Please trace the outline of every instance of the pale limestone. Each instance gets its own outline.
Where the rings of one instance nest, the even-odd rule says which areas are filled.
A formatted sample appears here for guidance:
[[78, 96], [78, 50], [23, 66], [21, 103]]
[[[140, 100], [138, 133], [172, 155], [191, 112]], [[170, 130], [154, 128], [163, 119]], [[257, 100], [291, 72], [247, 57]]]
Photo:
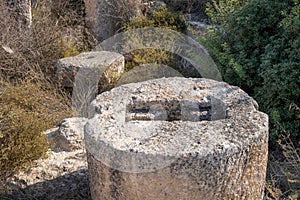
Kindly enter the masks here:
[[85, 128], [85, 140], [88, 157], [89, 176], [91, 195], [94, 200], [107, 200], [118, 199], [122, 200], [159, 199], [169, 200], [180, 199], [262, 199], [263, 195], [266, 172], [268, 149], [268, 119], [267, 115], [258, 111], [256, 101], [240, 89], [223, 82], [219, 82], [207, 79], [189, 79], [177, 78], [165, 78], [124, 85], [113, 89], [98, 96], [92, 104], [96, 112], [95, 116], [89, 120]]

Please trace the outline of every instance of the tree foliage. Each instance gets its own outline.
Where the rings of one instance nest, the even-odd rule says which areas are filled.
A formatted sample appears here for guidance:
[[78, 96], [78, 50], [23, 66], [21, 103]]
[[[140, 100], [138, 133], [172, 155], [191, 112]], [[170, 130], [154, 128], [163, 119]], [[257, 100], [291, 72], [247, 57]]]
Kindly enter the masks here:
[[255, 98], [259, 103], [261, 110], [270, 115], [270, 129], [271, 142], [289, 133], [294, 141], [299, 141], [300, 119], [299, 107], [300, 91], [300, 34], [299, 0], [286, 0], [282, 1], [268, 0], [254, 0], [237, 9], [229, 10], [230, 15], [216, 14], [212, 12], [209, 13], [216, 23], [221, 23], [221, 29], [210, 31], [209, 36], [205, 43], [213, 57], [219, 68], [225, 81], [239, 86]]
[[211, 1], [207, 3], [206, 10], [207, 15], [209, 16], [213, 24], [220, 24], [224, 25], [229, 17], [233, 13], [246, 4], [249, 0], [211, 0]]
[[[150, 14], [136, 18], [133, 18], [126, 26], [126, 30], [131, 30], [139, 28], [151, 27], [155, 27], [169, 29], [174, 30], [180, 32], [184, 32], [186, 28], [183, 16], [178, 13], [172, 11], [164, 6], [160, 6], [150, 12]], [[138, 65], [143, 64], [149, 63], [164, 64], [171, 66], [175, 66], [175, 55], [169, 52], [167, 52], [161, 49], [147, 48], [149, 49], [138, 49], [131, 52], [125, 56], [126, 62], [126, 69], [129, 70]], [[146, 33], [141, 37], [137, 35], [132, 35], [128, 38], [124, 38], [126, 44], [130, 45], [135, 44], [142, 44], [153, 38], [153, 34], [145, 35]], [[162, 33], [161, 35], [155, 37], [159, 43], [162, 41], [172, 41], [175, 39], [167, 35]]]

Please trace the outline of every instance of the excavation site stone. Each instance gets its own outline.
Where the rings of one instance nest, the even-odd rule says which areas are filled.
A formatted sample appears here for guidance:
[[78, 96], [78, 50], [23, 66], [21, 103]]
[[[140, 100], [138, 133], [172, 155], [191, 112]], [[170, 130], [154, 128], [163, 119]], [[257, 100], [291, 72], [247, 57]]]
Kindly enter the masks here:
[[143, 82], [126, 84], [98, 95], [91, 105], [91, 109], [95, 110], [95, 114], [85, 125], [84, 134], [88, 160], [89, 181], [92, 198], [102, 200], [119, 199], [123, 200], [160, 199], [168, 200], [179, 199], [262, 199], [263, 195], [268, 153], [268, 116], [259, 111], [256, 101], [239, 88], [223, 82], [219, 82], [208, 79], [190, 79], [178, 77], [151, 80]]
[[56, 76], [57, 82], [69, 92], [72, 96], [72, 106], [77, 116], [89, 118], [87, 117], [93, 116], [93, 112], [88, 111], [88, 108], [91, 102], [91, 101], [95, 99], [96, 95], [108, 90], [114, 87], [124, 71], [125, 60], [123, 56], [117, 53], [105, 51], [95, 51], [93, 52], [83, 53], [73, 57], [69, 57], [61, 59], [56, 62]]
[[97, 76], [99, 83], [98, 87], [99, 93], [106, 91], [114, 87], [114, 85], [119, 79], [121, 75], [124, 71], [124, 57], [120, 54], [114, 52], [102, 51], [96, 51], [92, 52], [82, 53], [76, 56], [71, 57], [63, 58], [57, 61], [55, 65], [56, 69], [56, 78], [61, 85], [65, 88], [71, 92], [73, 91], [76, 74], [77, 76], [79, 71], [83, 75], [86, 77], [76, 77], [79, 78], [86, 79], [93, 78]]

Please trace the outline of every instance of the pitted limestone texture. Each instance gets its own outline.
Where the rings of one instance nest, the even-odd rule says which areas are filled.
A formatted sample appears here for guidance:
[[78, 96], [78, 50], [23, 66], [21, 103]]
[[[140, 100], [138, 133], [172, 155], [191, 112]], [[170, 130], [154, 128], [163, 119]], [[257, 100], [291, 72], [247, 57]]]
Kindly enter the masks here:
[[[226, 105], [222, 104], [222, 101], [209, 96], [206, 98], [200, 99], [197, 101], [191, 101], [185, 100], [181, 101], [175, 100], [153, 101], [149, 102], [135, 102], [132, 104], [127, 105], [126, 112], [126, 121], [139, 120], [154, 120], [177, 121], [191, 121], [214, 120], [219, 119], [218, 116], [222, 116], [224, 118], [226, 118]], [[221, 103], [217, 104], [213, 104], [212, 101], [215, 102], [219, 101]], [[214, 109], [220, 112], [212, 112]], [[212, 116], [212, 114], [219, 114], [216, 116]], [[220, 106], [217, 109], [216, 106]]]
[[178, 77], [151, 80], [142, 82], [123, 85], [101, 94], [92, 102], [91, 108], [95, 110], [95, 114], [87, 123], [85, 127], [85, 142], [88, 155], [89, 181], [92, 198], [101, 200], [120, 199], [124, 200], [157, 199], [171, 200], [178, 199], [262, 199], [266, 172], [268, 148], [268, 119], [267, 115], [258, 111], [256, 101], [237, 87], [208, 79], [190, 79]]
[[62, 121], [59, 127], [60, 128], [56, 128], [52, 131], [49, 131], [48, 136], [48, 138], [51, 142], [51, 149], [56, 152], [64, 151], [68, 152], [80, 149], [84, 146], [83, 141], [84, 125], [86, 124], [87, 120], [86, 118], [79, 118], [75, 117], [73, 118], [67, 118]]
[[[121, 76], [124, 71], [124, 67], [125, 63], [124, 57], [120, 54], [114, 52], [102, 51], [97, 51], [93, 52], [82, 53], [76, 56], [71, 57], [63, 58], [57, 61], [55, 65], [56, 69], [56, 78], [61, 85], [68, 90], [72, 92], [76, 75], [80, 72], [86, 76], [97, 76], [99, 83], [99, 93], [110, 89], [114, 86]], [[87, 79], [92, 77], [86, 77], [87, 78]], [[82, 77], [83, 80], [85, 77]], [[79, 76], [76, 78], [80, 78]]]

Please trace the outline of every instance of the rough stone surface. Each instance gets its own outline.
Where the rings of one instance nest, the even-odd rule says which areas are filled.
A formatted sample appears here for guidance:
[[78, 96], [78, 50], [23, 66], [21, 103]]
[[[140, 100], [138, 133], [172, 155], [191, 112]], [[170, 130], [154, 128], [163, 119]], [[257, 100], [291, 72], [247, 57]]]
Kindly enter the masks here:
[[87, 122], [87, 118], [79, 118], [73, 117], [75, 118], [67, 118], [63, 120], [58, 128], [56, 128], [52, 129], [47, 132], [49, 140], [50, 140], [52, 144], [51, 146], [52, 150], [57, 152], [64, 151], [69, 152], [75, 150], [82, 149], [84, 146], [83, 142], [84, 126]]
[[87, 166], [86, 153], [83, 141], [83, 127], [87, 120], [83, 118], [70, 118], [63, 120], [60, 126], [52, 129], [45, 132], [48, 136], [52, 144], [47, 153], [47, 159], [39, 159], [31, 169], [19, 172], [11, 181], [14, 185], [12, 188], [14, 191], [11, 195], [7, 196], [7, 199], [43, 199], [47, 200], [62, 199], [90, 199], [87, 178]]
[[6, 0], [4, 1], [8, 8], [8, 9], [11, 13], [15, 15], [17, 21], [23, 25], [29, 27], [32, 25], [32, 13], [31, 4], [31, 0], [18, 0], [20, 1], [12, 0]]
[[133, 200], [148, 199], [241, 199], [262, 199], [263, 195], [268, 151], [268, 119], [267, 115], [258, 111], [256, 101], [237, 87], [231, 86], [226, 83], [205, 79], [190, 79], [175, 77], [177, 78], [165, 78], [124, 85], [113, 89], [98, 96], [92, 105], [96, 112], [95, 116], [89, 120], [85, 128], [85, 140], [88, 157], [89, 178], [91, 194], [94, 200], [119, 199]]
[[[82, 53], [76, 56], [72, 57], [63, 58], [57, 61], [55, 65], [56, 67], [56, 78], [60, 84], [71, 92], [73, 90], [75, 77], [80, 70], [90, 70], [91, 74], [93, 75], [97, 74], [97, 77], [99, 74], [99, 79], [98, 92], [100, 93], [107, 90], [111, 89], [120, 77], [124, 70], [124, 57], [120, 54], [114, 52], [100, 51], [84, 53]], [[87, 79], [90, 77], [82, 77], [82, 79]], [[95, 71], [96, 67], [99, 71]]]
[[84, 125], [87, 123], [87, 119], [83, 118], [68, 118], [64, 119], [59, 127], [51, 129], [44, 133], [48, 135], [49, 141], [53, 144], [48, 151], [48, 157], [45, 159], [41, 159], [38, 163], [38, 165], [26, 172], [21, 173], [18, 177], [25, 180], [26, 184], [30, 185], [34, 184], [43, 180], [50, 180], [58, 177], [75, 171], [82, 170], [87, 168], [86, 157], [86, 152], [84, 147], [83, 138]]
[[142, 0], [117, 0], [119, 1], [111, 0], [85, 0], [86, 12], [86, 21], [92, 33], [96, 36], [99, 41], [102, 41], [108, 38], [113, 36], [119, 29], [123, 28], [125, 22], [127, 22], [130, 18], [140, 16], [142, 13]]

